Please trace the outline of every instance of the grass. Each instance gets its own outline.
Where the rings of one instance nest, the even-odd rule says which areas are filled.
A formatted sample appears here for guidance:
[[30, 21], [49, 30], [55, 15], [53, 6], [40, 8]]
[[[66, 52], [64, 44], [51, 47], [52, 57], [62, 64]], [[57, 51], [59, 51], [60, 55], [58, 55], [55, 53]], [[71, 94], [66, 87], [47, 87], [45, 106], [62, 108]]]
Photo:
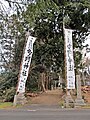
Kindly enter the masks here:
[[24, 105], [19, 105], [13, 106], [13, 103], [11, 102], [4, 102], [2, 103], [1, 101], [0, 105], [0, 109], [13, 108], [19, 108], [23, 106]]
[[0, 109], [12, 107], [13, 105], [13, 103], [9, 102], [2, 102], [4, 103], [0, 103]]
[[83, 107], [81, 108], [90, 109], [90, 104], [88, 105], [81, 106]]

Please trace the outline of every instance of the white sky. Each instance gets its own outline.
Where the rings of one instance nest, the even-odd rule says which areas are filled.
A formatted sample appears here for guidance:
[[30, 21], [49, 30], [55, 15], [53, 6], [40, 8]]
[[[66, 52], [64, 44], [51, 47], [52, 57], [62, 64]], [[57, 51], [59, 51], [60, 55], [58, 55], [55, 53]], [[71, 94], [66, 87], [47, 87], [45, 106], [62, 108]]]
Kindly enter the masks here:
[[[85, 43], [89, 45], [89, 49], [90, 47], [90, 34], [87, 38], [86, 42]], [[86, 54], [86, 57], [90, 58], [90, 52]]]
[[87, 41], [86, 42], [89, 46], [90, 48], [90, 36], [89, 34]]

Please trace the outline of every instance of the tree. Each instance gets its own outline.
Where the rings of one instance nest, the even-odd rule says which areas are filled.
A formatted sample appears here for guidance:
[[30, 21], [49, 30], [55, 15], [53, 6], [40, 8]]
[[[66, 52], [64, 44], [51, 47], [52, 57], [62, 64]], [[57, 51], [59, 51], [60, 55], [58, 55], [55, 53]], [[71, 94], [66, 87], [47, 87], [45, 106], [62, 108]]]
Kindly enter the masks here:
[[27, 9], [25, 13], [23, 13], [25, 20], [28, 24], [29, 27], [33, 27], [34, 31], [33, 36], [34, 34], [37, 38], [37, 41], [36, 41], [33, 59], [35, 60], [35, 64], [44, 64], [49, 71], [51, 69], [57, 72], [61, 70], [64, 71], [64, 48], [63, 29], [63, 19], [64, 17], [65, 27], [71, 29], [73, 29], [74, 30], [73, 35], [73, 43], [74, 49], [75, 65], [76, 69], [80, 67], [80, 61], [82, 57], [81, 57], [82, 55], [80, 51], [75, 51], [75, 49], [79, 49], [79, 50], [83, 49], [83, 42], [85, 42], [85, 38], [89, 33], [90, 20], [89, 13], [90, 15], [89, 11], [90, 7], [88, 5], [86, 1], [76, 2], [78, 1], [63, 1], [63, 3], [61, 3], [58, 1], [52, 0], [54, 1], [49, 0], [47, 1], [43, 0], [39, 0], [34, 4], [30, 4]]
[[[4, 10], [5, 4], [2, 4], [2, 0], [0, 3], [2, 7], [0, 9], [1, 9], [0, 12], [0, 35], [1, 33], [0, 39], [0, 43], [1, 49], [0, 53], [1, 57], [0, 64], [1, 62], [0, 67], [4, 69], [3, 73], [0, 72], [0, 93], [2, 97], [3, 100], [4, 98], [4, 101], [13, 101], [13, 98], [15, 94], [17, 81], [18, 79], [18, 74], [21, 61], [23, 50], [25, 42], [26, 37], [25, 36], [25, 26], [23, 26], [23, 24], [21, 20], [17, 14], [8, 14], [6, 11], [6, 7]], [[12, 8], [10, 9], [9, 7], [10, 11]], [[20, 9], [21, 8], [17, 9], [20, 10]], [[1, 72], [1, 68], [0, 70]]]
[[[29, 22], [31, 18], [32, 17], [29, 17], [34, 12], [34, 19], [32, 20], [36, 21], [34, 25], [35, 26], [34, 28], [36, 36], [40, 39], [38, 40], [40, 40], [38, 44], [41, 43], [40, 45], [43, 46], [43, 51], [46, 47], [44, 48], [44, 43], [47, 43], [45, 44], [47, 47], [48, 42], [47, 41], [51, 39], [55, 39], [56, 36], [56, 39], [61, 38], [64, 44], [62, 27], [63, 21], [63, 16], [65, 19], [65, 26], [66, 28], [70, 28], [74, 30], [73, 36], [74, 48], [77, 48], [82, 49], [83, 47], [82, 43], [85, 41], [85, 37], [88, 33], [89, 29], [89, 12], [85, 12], [85, 10], [89, 9], [87, 5], [83, 2], [76, 3], [75, 1], [74, 5], [70, 0], [70, 2], [64, 1], [65, 3], [62, 4], [57, 1], [56, 3], [55, 0], [53, 2], [49, 0], [48, 2], [44, 0], [40, 0], [36, 3], [38, 4], [32, 4], [28, 7], [26, 12], [25, 13], [28, 17], [28, 18], [28, 20], [26, 16], [25, 20], [29, 23], [27, 24], [31, 24]], [[64, 17], [63, 14], [63, 9], [64, 11]], [[29, 14], [29, 16], [28, 16], [28, 12]], [[53, 43], [52, 40], [51, 43]], [[78, 54], [80, 54], [79, 51]], [[78, 55], [80, 56], [79, 58], [82, 56]], [[41, 3], [42, 1], [42, 5]], [[45, 56], [44, 58], [46, 58]], [[30, 14], [29, 12], [30, 11]], [[38, 11], [40, 12], [37, 12]], [[55, 54], [55, 51], [54, 52]]]

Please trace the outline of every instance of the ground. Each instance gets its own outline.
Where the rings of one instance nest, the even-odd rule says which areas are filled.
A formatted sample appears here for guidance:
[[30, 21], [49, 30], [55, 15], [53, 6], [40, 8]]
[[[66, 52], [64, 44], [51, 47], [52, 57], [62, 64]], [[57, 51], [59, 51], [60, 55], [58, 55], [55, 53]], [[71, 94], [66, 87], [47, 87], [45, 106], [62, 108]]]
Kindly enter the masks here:
[[86, 103], [87, 102], [89, 105], [90, 103], [90, 86], [85, 86], [81, 88], [82, 92], [82, 95]]
[[84, 99], [86, 103], [90, 104], [90, 91], [86, 93], [83, 93]]
[[[35, 97], [28, 97], [28, 101], [32, 104], [37, 104], [50, 105], [60, 105], [63, 101], [66, 93], [64, 92], [62, 91], [64, 90], [58, 89], [54, 90], [49, 90], [47, 91], [34, 96]], [[90, 104], [90, 91], [89, 91], [85, 93], [82, 92], [82, 96], [84, 99], [86, 103]], [[77, 96], [74, 96], [74, 100], [76, 97]]]
[[[64, 105], [64, 101], [66, 94], [62, 89], [57, 89], [55, 90], [49, 90], [45, 92], [42, 92], [38, 94], [28, 93], [27, 98], [28, 101], [28, 105], [31, 105], [29, 106], [34, 105], [42, 105], [47, 106], [47, 105], [51, 106], [55, 105], [56, 106], [63, 106]], [[82, 91], [82, 96], [87, 104], [85, 105], [89, 105], [86, 107], [90, 108], [90, 91]], [[12, 108], [12, 104], [8, 103], [0, 103], [0, 108]], [[74, 91], [73, 98], [74, 100], [76, 97], [76, 95]]]
[[57, 89], [55, 90], [49, 90], [40, 94], [35, 97], [30, 97], [29, 99], [32, 105], [33, 104], [41, 104], [54, 105], [60, 104], [60, 100], [61, 101], [64, 94], [62, 90]]

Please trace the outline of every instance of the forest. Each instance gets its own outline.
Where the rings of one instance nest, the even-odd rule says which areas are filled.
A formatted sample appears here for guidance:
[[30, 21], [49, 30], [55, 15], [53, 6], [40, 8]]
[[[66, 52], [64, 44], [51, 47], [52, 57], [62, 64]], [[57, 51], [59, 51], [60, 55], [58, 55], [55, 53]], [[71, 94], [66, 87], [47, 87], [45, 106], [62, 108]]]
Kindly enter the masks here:
[[[58, 85], [59, 77], [63, 80], [61, 81], [64, 89], [66, 85], [65, 74], [64, 41], [63, 27], [63, 23], [64, 21], [65, 28], [74, 30], [73, 31], [73, 49], [75, 65], [75, 74], [79, 74], [78, 73], [79, 70], [81, 75], [82, 74], [81, 70], [86, 66], [82, 64], [82, 52], [81, 52], [84, 48], [88, 48], [88, 45], [83, 44], [85, 41], [86, 36], [88, 36], [90, 32], [90, 0], [4, 0], [4, 2], [0, 0], [0, 55], [0, 100], [5, 101], [12, 101], [16, 91], [16, 87], [18, 82], [18, 78], [19, 72], [26, 41], [26, 35], [28, 31], [33, 37], [36, 37], [36, 40], [34, 44], [34, 50], [31, 63], [27, 81], [26, 84], [26, 92], [34, 92], [50, 90], [52, 85], [55, 86], [55, 81], [56, 81]], [[87, 63], [90, 64], [90, 62]]]

